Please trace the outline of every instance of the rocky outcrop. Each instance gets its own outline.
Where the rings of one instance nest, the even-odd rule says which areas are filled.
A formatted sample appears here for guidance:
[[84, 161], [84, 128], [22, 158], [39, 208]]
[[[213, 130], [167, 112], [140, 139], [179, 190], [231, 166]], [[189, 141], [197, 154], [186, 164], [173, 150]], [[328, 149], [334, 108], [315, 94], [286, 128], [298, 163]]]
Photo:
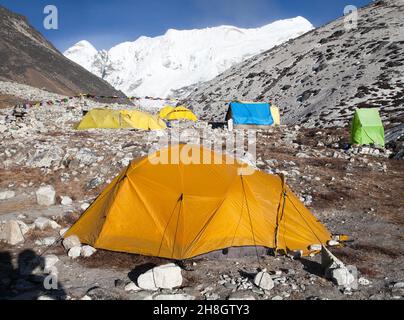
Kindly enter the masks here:
[[201, 85], [187, 98], [186, 103], [191, 105], [200, 118], [211, 121], [224, 121], [227, 108], [226, 103], [216, 100], [272, 101], [281, 108], [283, 124], [302, 124], [307, 127], [323, 127], [346, 126], [357, 107], [379, 107], [386, 127], [402, 122], [402, 113], [404, 101], [404, 81], [402, 77], [404, 70], [404, 42], [402, 36], [404, 32], [404, 2], [399, 0], [377, 1], [358, 11], [359, 20], [356, 29], [346, 30], [343, 17], [304, 35], [256, 56], [232, 68], [211, 81]]

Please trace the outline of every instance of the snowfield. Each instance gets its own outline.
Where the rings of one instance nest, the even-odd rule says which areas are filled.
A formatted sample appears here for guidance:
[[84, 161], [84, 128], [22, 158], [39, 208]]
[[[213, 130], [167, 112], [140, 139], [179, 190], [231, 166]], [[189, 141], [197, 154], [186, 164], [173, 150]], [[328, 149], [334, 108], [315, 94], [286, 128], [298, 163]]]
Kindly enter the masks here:
[[302, 16], [290, 19], [277, 21], [260, 28], [244, 29], [231, 26], [222, 26], [210, 28], [179, 31], [172, 29], [168, 30], [165, 35], [152, 38], [142, 36], [134, 42], [124, 42], [108, 50], [97, 51], [92, 44], [87, 41], [81, 41], [66, 51], [64, 55], [96, 75], [104, 79], [116, 88], [129, 95], [166, 97], [174, 90], [202, 82], [211, 80], [221, 73], [235, 65], [253, 56], [301, 35], [313, 29], [313, 25]]

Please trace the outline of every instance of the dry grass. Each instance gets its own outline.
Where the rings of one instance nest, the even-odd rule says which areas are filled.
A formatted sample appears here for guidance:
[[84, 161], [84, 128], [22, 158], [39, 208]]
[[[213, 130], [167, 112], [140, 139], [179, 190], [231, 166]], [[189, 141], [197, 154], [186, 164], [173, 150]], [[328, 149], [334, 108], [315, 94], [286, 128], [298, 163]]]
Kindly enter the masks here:
[[77, 212], [70, 212], [66, 214], [65, 214], [62, 216], [60, 216], [56, 217], [55, 221], [64, 228], [72, 226], [81, 216], [81, 214]]
[[396, 259], [403, 255], [404, 253], [399, 248], [395, 249], [384, 247], [379, 246], [371, 244], [357, 243], [359, 244], [353, 244], [352, 248], [356, 250], [365, 252], [368, 254], [381, 255], [386, 256], [392, 259]]

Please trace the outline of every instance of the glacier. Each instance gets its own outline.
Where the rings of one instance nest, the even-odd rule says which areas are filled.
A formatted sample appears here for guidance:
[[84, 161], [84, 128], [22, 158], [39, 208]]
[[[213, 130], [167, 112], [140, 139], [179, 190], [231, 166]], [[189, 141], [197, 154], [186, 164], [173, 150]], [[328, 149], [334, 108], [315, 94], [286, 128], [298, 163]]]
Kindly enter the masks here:
[[64, 52], [65, 56], [94, 74], [102, 78], [118, 89], [131, 96], [137, 96], [168, 97], [175, 90], [211, 80], [228, 69], [245, 60], [314, 29], [314, 27], [306, 18], [300, 17], [276, 21], [263, 27], [246, 29], [232, 26], [221, 26], [202, 29], [184, 30], [169, 29], [164, 35], [155, 37], [142, 36], [133, 42], [124, 42], [108, 50], [98, 50], [89, 42], [85, 40], [79, 42]]

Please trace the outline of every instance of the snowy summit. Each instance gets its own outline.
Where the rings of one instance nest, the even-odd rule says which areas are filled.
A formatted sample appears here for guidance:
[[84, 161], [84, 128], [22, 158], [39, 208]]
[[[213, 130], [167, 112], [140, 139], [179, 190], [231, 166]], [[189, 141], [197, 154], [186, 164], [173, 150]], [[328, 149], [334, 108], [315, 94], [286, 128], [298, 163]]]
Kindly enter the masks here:
[[301, 35], [313, 29], [313, 25], [303, 17], [297, 17], [292, 19], [280, 20], [260, 28], [250, 29], [244, 29], [231, 26], [222, 26], [211, 28], [179, 31], [171, 29], [167, 31], [165, 35], [152, 38], [142, 36], [133, 42], [124, 42], [108, 50], [98, 51], [89, 41], [81, 41], [63, 53], [66, 57], [77, 63], [96, 75], [104, 79], [116, 88], [129, 95], [166, 97], [174, 90], [210, 80], [231, 67], [253, 56]]

